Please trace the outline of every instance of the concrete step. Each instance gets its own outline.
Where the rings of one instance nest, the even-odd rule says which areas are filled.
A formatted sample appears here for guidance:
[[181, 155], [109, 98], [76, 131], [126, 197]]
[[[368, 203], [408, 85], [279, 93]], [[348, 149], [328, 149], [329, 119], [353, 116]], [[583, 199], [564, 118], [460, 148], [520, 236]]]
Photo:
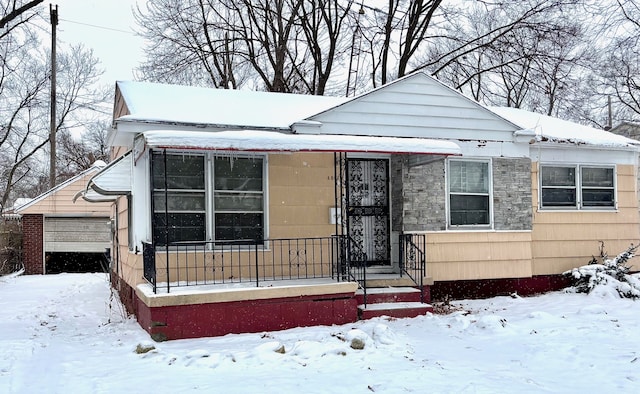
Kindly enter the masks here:
[[[421, 294], [420, 290], [412, 287], [380, 287], [378, 288], [367, 288], [366, 292], [367, 296], [366, 304], [382, 303], [405, 302], [421, 302]], [[362, 289], [358, 289], [356, 293], [356, 298], [359, 304], [364, 304], [364, 292]]]
[[378, 275], [367, 275], [366, 283], [368, 288], [389, 287], [408, 287], [415, 286], [415, 282], [406, 276], [401, 278], [396, 276], [391, 278]]
[[407, 318], [419, 316], [433, 311], [433, 307], [429, 304], [425, 304], [418, 302], [395, 302], [391, 303], [381, 303], [362, 305], [358, 305], [359, 318], [363, 320], [366, 319], [370, 319], [375, 317], [386, 316], [397, 318]]

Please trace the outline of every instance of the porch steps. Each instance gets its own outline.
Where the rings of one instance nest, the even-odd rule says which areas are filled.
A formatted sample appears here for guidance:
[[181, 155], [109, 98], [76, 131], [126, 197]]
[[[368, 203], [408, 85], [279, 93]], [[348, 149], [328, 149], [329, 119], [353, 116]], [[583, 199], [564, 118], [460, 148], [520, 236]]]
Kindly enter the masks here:
[[431, 304], [420, 303], [420, 290], [412, 287], [367, 287], [366, 306], [364, 303], [364, 291], [360, 288], [356, 293], [356, 299], [358, 302], [358, 313], [360, 319], [368, 319], [381, 316], [387, 316], [397, 318], [414, 317], [425, 314], [433, 310]]

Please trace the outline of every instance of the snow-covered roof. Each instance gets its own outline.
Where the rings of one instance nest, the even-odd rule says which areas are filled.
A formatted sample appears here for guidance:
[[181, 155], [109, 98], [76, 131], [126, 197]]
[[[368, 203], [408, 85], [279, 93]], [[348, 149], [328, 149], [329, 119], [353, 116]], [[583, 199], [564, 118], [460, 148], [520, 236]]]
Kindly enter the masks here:
[[559, 143], [569, 143], [579, 145], [589, 145], [605, 147], [638, 147], [640, 142], [603, 130], [556, 118], [520, 109], [508, 107], [489, 107], [489, 109], [500, 116], [526, 130], [530, 130], [537, 141], [545, 141]]
[[12, 208], [15, 210], [27, 204], [33, 200], [33, 198], [22, 197], [20, 198], [16, 198]]
[[145, 144], [150, 147], [161, 148], [188, 149], [252, 151], [278, 151], [353, 152], [398, 153], [409, 153], [455, 155], [461, 154], [460, 146], [449, 141], [420, 138], [378, 137], [366, 136], [289, 134], [272, 131], [248, 130], [236, 130], [217, 132], [193, 131], [154, 130], [144, 132]]
[[167, 123], [177, 123], [264, 128], [288, 128], [291, 124], [333, 107], [345, 101], [345, 98], [295, 94], [207, 88], [129, 81], [118, 81], [117, 85], [131, 114], [118, 118], [124, 120], [153, 121]]

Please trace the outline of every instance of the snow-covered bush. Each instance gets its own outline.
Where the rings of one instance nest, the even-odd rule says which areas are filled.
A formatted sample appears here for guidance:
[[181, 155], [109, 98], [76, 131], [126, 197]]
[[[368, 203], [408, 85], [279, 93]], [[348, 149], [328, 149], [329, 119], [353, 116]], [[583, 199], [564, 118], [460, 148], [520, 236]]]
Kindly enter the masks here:
[[588, 264], [565, 272], [562, 274], [570, 277], [573, 281], [573, 285], [572, 290], [580, 293], [586, 293], [599, 292], [604, 294], [609, 293], [617, 293], [620, 297], [636, 299], [640, 297], [640, 278], [636, 275], [629, 274], [631, 267], [626, 264], [633, 256], [640, 245], [632, 245], [626, 250], [615, 257], [610, 259], [604, 249], [604, 244], [601, 242], [600, 254], [599, 258], [594, 256]]

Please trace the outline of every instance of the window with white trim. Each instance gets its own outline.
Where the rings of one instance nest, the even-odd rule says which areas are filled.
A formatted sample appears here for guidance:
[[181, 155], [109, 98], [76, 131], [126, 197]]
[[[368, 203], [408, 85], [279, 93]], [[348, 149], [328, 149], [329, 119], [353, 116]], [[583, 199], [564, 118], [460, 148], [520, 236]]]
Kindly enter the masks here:
[[448, 198], [449, 222], [451, 226], [487, 226], [491, 224], [491, 193], [490, 162], [487, 160], [464, 160], [452, 159], [448, 161]]
[[264, 233], [264, 158], [260, 156], [227, 156], [208, 154], [169, 153], [156, 152], [152, 153], [153, 220], [154, 244], [161, 245], [178, 241], [233, 240], [263, 240]]
[[559, 209], [563, 208], [570, 209], [595, 209], [599, 208], [608, 209], [615, 208], [615, 166], [569, 165], [540, 165], [540, 208]]

